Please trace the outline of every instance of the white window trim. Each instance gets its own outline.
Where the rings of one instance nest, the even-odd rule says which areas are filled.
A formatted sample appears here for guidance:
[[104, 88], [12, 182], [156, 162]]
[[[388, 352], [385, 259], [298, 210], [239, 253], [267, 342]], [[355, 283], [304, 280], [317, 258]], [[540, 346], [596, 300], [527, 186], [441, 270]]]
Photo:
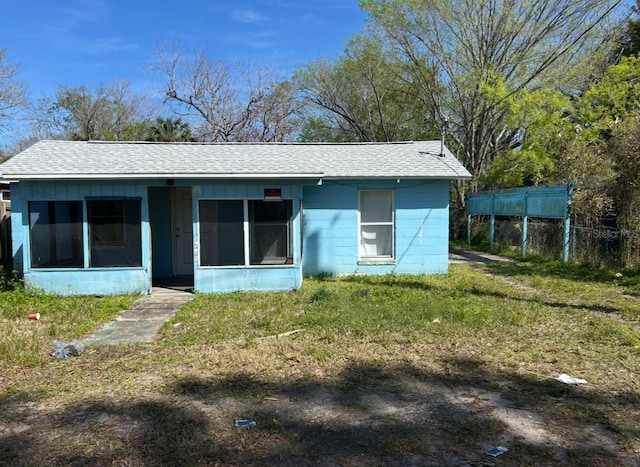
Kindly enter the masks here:
[[249, 200], [244, 198], [243, 203], [243, 229], [244, 251], [244, 266], [246, 267], [251, 266], [250, 261], [250, 234], [249, 230], [250, 226], [249, 211]]
[[[395, 246], [396, 232], [395, 191], [391, 189], [362, 189], [358, 191], [358, 213], [357, 217], [358, 225], [357, 229], [358, 235], [358, 264], [364, 265], [369, 264], [378, 265], [391, 264], [395, 264], [396, 260], [396, 244]], [[363, 192], [388, 192], [391, 196], [391, 221], [383, 222], [362, 222], [362, 207], [361, 205]], [[362, 226], [391, 226], [391, 255], [379, 256], [364, 256], [362, 249]]]

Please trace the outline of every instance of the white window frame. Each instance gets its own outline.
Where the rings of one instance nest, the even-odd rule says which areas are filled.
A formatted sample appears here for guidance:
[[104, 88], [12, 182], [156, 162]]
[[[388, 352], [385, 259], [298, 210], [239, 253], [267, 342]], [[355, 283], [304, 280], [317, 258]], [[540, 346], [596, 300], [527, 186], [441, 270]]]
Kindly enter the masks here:
[[[395, 264], [395, 239], [396, 235], [395, 191], [391, 189], [364, 189], [358, 191], [358, 264]], [[388, 193], [390, 197], [391, 212], [390, 221], [366, 222], [362, 222], [362, 197], [364, 193], [372, 193], [370, 192]], [[366, 255], [364, 251], [363, 242], [363, 232], [362, 228], [369, 226], [391, 226], [391, 255]]]
[[[202, 257], [198, 258], [198, 266], [204, 268], [254, 268], [280, 266], [284, 266], [289, 267], [294, 266], [295, 250], [295, 246], [292, 236], [294, 229], [293, 225], [296, 221], [296, 205], [294, 198], [284, 198], [279, 201], [290, 203], [290, 218], [286, 221], [287, 235], [287, 251], [291, 258], [279, 259], [267, 259], [263, 262], [259, 263], [252, 263], [252, 257], [253, 253], [251, 246], [254, 240], [253, 221], [250, 217], [250, 213], [249, 202], [264, 201], [260, 199], [234, 198], [203, 198], [198, 201], [202, 201], [242, 201], [243, 217], [243, 234], [244, 256], [244, 264], [240, 265], [202, 265]], [[200, 223], [198, 219], [198, 231], [199, 242], [203, 241], [200, 231]], [[201, 206], [198, 202], [198, 218], [199, 220]], [[274, 225], [282, 225], [282, 222], [272, 224]]]
[[[249, 242], [250, 246], [249, 251], [250, 255], [248, 264], [252, 266], [267, 265], [277, 265], [292, 264], [293, 260], [293, 243], [291, 234], [292, 226], [294, 220], [293, 211], [293, 200], [283, 199], [276, 202], [290, 202], [287, 211], [288, 218], [284, 221], [267, 221], [258, 223], [255, 219], [249, 216], [249, 203], [260, 202], [269, 203], [273, 201], [255, 200], [248, 200], [245, 212], [248, 217], [248, 222]], [[268, 226], [277, 227], [285, 226], [285, 238], [287, 253], [286, 257], [267, 257], [263, 258], [262, 262], [255, 262], [255, 246], [258, 241], [257, 231], [259, 227], [270, 227]]]

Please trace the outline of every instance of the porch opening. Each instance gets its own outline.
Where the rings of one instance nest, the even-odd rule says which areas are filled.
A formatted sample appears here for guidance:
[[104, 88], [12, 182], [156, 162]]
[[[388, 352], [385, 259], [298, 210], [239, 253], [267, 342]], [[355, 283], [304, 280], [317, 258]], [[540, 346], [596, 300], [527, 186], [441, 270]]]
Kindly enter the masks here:
[[188, 290], [193, 288], [194, 284], [193, 239], [193, 220], [191, 187], [168, 187], [149, 187], [148, 191], [149, 199], [149, 214], [152, 238], [151, 257], [152, 269], [151, 274], [152, 286]]

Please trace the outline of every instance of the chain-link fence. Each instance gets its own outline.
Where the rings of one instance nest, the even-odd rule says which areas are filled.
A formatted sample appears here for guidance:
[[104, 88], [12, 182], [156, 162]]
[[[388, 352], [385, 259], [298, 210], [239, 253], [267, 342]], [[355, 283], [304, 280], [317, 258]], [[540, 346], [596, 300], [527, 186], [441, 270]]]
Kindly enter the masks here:
[[[614, 225], [581, 223], [579, 219], [572, 219], [569, 250], [571, 259], [599, 266], [634, 267], [640, 265], [640, 231], [620, 229]], [[563, 252], [564, 222], [559, 219], [530, 219], [527, 226], [527, 253], [541, 255], [561, 260]], [[517, 251], [521, 250], [523, 222], [521, 218], [495, 217], [494, 241], [497, 245], [511, 248]], [[490, 236], [490, 218], [486, 216], [474, 216], [472, 224], [472, 244], [488, 244]]]

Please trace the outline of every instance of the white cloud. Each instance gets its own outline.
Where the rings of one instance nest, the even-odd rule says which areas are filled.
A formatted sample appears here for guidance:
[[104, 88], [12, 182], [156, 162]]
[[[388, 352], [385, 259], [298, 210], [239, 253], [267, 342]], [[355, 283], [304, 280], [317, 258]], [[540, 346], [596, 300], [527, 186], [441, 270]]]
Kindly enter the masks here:
[[117, 36], [109, 37], [100, 38], [82, 45], [78, 45], [78, 49], [83, 52], [96, 55], [106, 53], [120, 51], [137, 49], [138, 45], [132, 42], [128, 42], [123, 37]]
[[60, 8], [57, 17], [54, 22], [66, 28], [73, 28], [85, 23], [98, 22], [105, 18], [107, 11], [106, 5], [103, 0], [78, 0], [70, 5]]
[[267, 17], [254, 10], [232, 10], [232, 19], [237, 22], [248, 24], [254, 24], [263, 23], [267, 21]]

